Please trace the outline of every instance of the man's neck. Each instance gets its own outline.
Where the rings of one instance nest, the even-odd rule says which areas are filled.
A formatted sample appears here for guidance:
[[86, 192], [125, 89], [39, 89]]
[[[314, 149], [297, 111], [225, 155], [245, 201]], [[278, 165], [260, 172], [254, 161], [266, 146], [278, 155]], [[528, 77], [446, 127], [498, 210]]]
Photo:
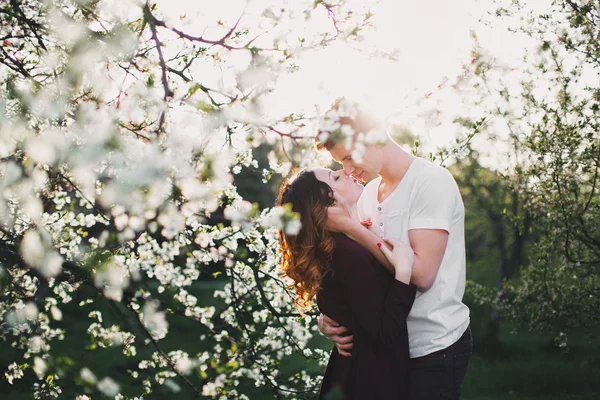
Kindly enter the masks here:
[[382, 177], [383, 182], [387, 185], [395, 185], [401, 181], [415, 157], [401, 148], [400, 146], [391, 140], [390, 139], [382, 151], [383, 161], [383, 165], [379, 175]]

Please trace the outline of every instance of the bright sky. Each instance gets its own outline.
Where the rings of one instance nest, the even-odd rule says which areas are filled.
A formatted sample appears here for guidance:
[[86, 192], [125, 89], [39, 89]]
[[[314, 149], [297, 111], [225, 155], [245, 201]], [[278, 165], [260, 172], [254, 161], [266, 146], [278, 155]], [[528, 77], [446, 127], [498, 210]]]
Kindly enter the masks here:
[[[373, 60], [343, 44], [305, 58], [300, 73], [282, 80], [278, 92], [285, 101], [273, 101], [271, 108], [289, 106], [289, 93], [298, 93], [297, 101], [312, 104], [317, 98], [325, 110], [333, 99], [343, 95], [359, 100], [368, 106], [369, 110], [383, 119], [387, 118], [404, 126], [419, 137], [423, 152], [433, 151], [437, 147], [453, 143], [458, 127], [452, 123], [451, 117], [461, 114], [464, 110], [456, 92], [447, 90], [435, 97], [437, 105], [443, 112], [442, 119], [434, 123], [437, 118], [422, 115], [425, 104], [420, 103], [426, 94], [436, 91], [437, 86], [446, 81], [452, 84], [461, 73], [462, 65], [470, 61], [473, 44], [472, 31], [476, 33], [481, 45], [505, 63], [517, 65], [521, 61], [526, 45], [532, 45], [528, 38], [509, 33], [506, 25], [497, 24], [487, 27], [478, 20], [497, 6], [492, 1], [480, 0], [431, 0], [422, 2], [412, 1], [382, 0], [374, 9], [376, 31], [369, 33], [364, 44], [384, 50], [399, 49], [398, 61]], [[498, 146], [486, 162], [493, 167], [498, 167], [507, 160]], [[541, 5], [546, 0], [537, 0]]]
[[[326, 109], [332, 100], [342, 95], [359, 100], [382, 119], [394, 115], [394, 120], [403, 124], [420, 137], [425, 146], [443, 144], [452, 139], [454, 132], [448, 126], [449, 120], [436, 127], [426, 125], [416, 114], [417, 108], [416, 103], [427, 94], [433, 92], [439, 84], [447, 80], [452, 84], [460, 74], [462, 65], [469, 62], [473, 45], [472, 30], [476, 33], [479, 41], [483, 46], [504, 62], [517, 64], [521, 60], [526, 45], [531, 44], [526, 38], [508, 32], [505, 25], [497, 24], [486, 26], [479, 22], [480, 17], [496, 8], [494, 2], [482, 0], [431, 0], [424, 2], [411, 2], [392, 0], [382, 0], [373, 8], [376, 30], [367, 34], [363, 47], [385, 50], [400, 50], [396, 62], [370, 58], [368, 52], [357, 51], [344, 44], [329, 47], [318, 53], [312, 53], [302, 59], [300, 72], [280, 80], [277, 95], [269, 105], [274, 112], [280, 107], [282, 113], [289, 109], [290, 102], [297, 102], [297, 108], [301, 109], [306, 104], [319, 103]], [[442, 108], [454, 114], [460, 105], [456, 98], [447, 95], [440, 98]], [[541, 6], [547, 0], [536, 0]], [[353, 0], [363, 4], [365, 0]]]
[[[348, 96], [366, 104], [370, 110], [383, 119], [391, 115], [420, 137], [425, 147], [447, 143], [455, 135], [449, 121], [443, 121], [437, 126], [428, 125], [417, 113], [417, 102], [445, 81], [454, 82], [461, 73], [461, 66], [469, 62], [473, 41], [470, 33], [475, 32], [481, 45], [505, 63], [516, 65], [522, 57], [525, 48], [532, 45], [525, 37], [512, 34], [497, 19], [491, 27], [479, 23], [480, 18], [497, 7], [496, 2], [485, 0], [430, 0], [425, 2], [389, 0], [380, 0], [372, 8], [376, 30], [369, 33], [360, 47], [368, 50], [358, 51], [342, 43], [333, 45], [319, 52], [307, 53], [299, 62], [299, 72], [281, 77], [274, 93], [262, 103], [271, 115], [282, 116], [292, 111], [304, 111], [309, 115], [315, 115], [314, 104], [319, 104], [324, 111], [334, 98]], [[184, 28], [188, 33], [219, 37], [218, 27], [211, 33], [210, 23], [222, 18], [226, 27], [231, 26], [246, 4], [245, 0], [222, 0], [203, 7], [199, 14], [191, 12], [200, 4], [183, 0], [168, 0], [167, 17], [175, 18], [185, 13], [192, 22]], [[455, 115], [460, 106], [459, 101], [451, 95], [440, 96], [440, 107]], [[399, 50], [397, 61], [387, 61], [370, 57], [372, 50]], [[245, 18], [252, 18], [265, 0], [249, 0]], [[284, 27], [295, 29], [318, 29], [317, 24], [330, 23], [325, 19], [314, 19], [304, 27]], [[528, 1], [528, 6], [542, 9], [550, 0]], [[373, 4], [374, 0], [347, 0], [347, 4]], [[281, 0], [282, 8], [292, 0]]]
[[[372, 111], [384, 116], [390, 113], [401, 111], [403, 99], [414, 92], [423, 95], [433, 90], [442, 80], [444, 76], [455, 76], [459, 74], [461, 63], [468, 58], [470, 45], [470, 30], [475, 27], [477, 18], [472, 5], [478, 5], [474, 0], [407, 2], [385, 0], [373, 8], [376, 31], [367, 33], [366, 43], [382, 50], [399, 50], [398, 62], [368, 59], [366, 54], [354, 50], [343, 44], [305, 58], [303, 66], [303, 76], [297, 76], [287, 90], [295, 90], [294, 85], [308, 96], [308, 87], [314, 90], [313, 96], [334, 97], [344, 94], [367, 102]], [[314, 81], [314, 85], [305, 86], [307, 81]]]

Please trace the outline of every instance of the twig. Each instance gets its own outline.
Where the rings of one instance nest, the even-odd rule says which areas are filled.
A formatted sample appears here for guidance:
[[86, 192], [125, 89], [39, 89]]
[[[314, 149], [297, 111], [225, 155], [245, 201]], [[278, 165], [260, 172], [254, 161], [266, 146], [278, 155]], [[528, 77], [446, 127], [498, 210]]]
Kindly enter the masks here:
[[160, 347], [157, 342], [152, 336], [152, 334], [148, 331], [146, 327], [141, 320], [139, 314], [132, 306], [130, 301], [127, 301], [127, 307], [136, 315], [138, 323], [141, 328], [145, 333], [155, 348], [165, 359], [172, 370], [193, 390], [197, 395], [202, 396], [202, 391], [198, 389], [195, 385], [184, 376], [176, 369], [175, 364], [170, 358]]

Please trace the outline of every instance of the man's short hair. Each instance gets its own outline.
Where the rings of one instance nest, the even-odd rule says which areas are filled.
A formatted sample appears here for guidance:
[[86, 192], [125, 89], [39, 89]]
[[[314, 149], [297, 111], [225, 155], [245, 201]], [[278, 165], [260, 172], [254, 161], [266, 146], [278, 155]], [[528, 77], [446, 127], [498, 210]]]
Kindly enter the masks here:
[[[344, 116], [340, 116], [339, 121], [341, 126], [346, 125], [352, 128], [355, 135], [359, 133], [366, 133], [379, 125], [379, 121], [356, 102], [342, 97], [335, 100], [331, 107], [329, 108], [328, 113], [333, 110], [338, 112], [343, 102], [348, 102], [350, 106], [355, 108], [356, 112], [353, 117]], [[343, 136], [334, 132], [330, 132], [319, 129], [314, 140], [316, 150], [330, 149], [340, 142]], [[324, 142], [319, 139], [323, 133], [328, 133]]]

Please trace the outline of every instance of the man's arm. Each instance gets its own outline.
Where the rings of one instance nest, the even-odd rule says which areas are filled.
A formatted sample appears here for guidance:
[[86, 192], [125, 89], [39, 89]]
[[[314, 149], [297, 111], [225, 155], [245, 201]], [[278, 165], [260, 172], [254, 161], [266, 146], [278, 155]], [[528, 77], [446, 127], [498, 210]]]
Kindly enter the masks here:
[[[445, 253], [449, 234], [445, 229], [410, 229], [408, 233], [410, 244], [415, 254], [415, 259], [412, 272], [411, 282], [422, 291], [428, 290], [433, 284], [435, 280]], [[332, 230], [344, 233], [349, 237], [367, 248], [390, 272], [394, 273], [394, 268], [379, 249], [377, 243], [387, 244], [377, 235], [353, 219], [348, 212], [344, 200], [340, 199], [335, 206], [329, 207], [328, 214], [328, 227]]]
[[[422, 291], [428, 290], [433, 284], [436, 278], [445, 253], [449, 235], [447, 231], [440, 229], [411, 229], [408, 233], [410, 245], [415, 253], [411, 279], [411, 283], [415, 285]], [[378, 235], [361, 226], [352, 225], [350, 229], [344, 233], [351, 238], [367, 248], [387, 269], [393, 272], [393, 267], [378, 248], [376, 243], [386, 243]]]
[[339, 325], [337, 322], [323, 314], [320, 314], [318, 321], [318, 327], [321, 333], [334, 343], [337, 348], [340, 355], [350, 357], [353, 346], [353, 335], [344, 335], [349, 331], [344, 327]]
[[409, 211], [408, 237], [415, 256], [412, 279], [411, 281], [423, 291], [428, 290], [434, 284], [447, 247], [450, 229], [455, 219], [459, 217], [462, 201], [459, 190], [452, 176], [447, 170], [437, 167], [431, 167], [424, 171], [420, 177], [420, 181], [414, 188], [414, 198]]
[[410, 244], [414, 252], [414, 261], [411, 279], [411, 283], [415, 284], [420, 290], [425, 291], [431, 288], [436, 278], [446, 250], [449, 234], [446, 230], [438, 229], [411, 229], [408, 233]]

